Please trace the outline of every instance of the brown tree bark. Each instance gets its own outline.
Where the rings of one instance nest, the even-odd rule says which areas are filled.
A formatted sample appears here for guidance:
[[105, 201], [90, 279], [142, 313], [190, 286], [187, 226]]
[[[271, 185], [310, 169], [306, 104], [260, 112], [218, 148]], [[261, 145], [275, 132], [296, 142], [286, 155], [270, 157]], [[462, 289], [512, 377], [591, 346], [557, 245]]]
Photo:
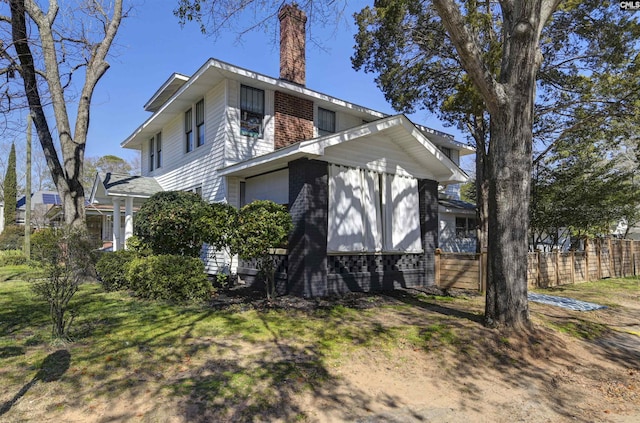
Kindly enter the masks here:
[[[99, 43], [92, 43], [86, 39], [87, 60], [84, 65], [85, 79], [78, 103], [75, 130], [71, 130], [64, 91], [61, 81], [56, 45], [53, 34], [53, 27], [59, 8], [57, 0], [50, 0], [46, 14], [34, 0], [10, 0], [12, 37], [20, 65], [19, 70], [22, 77], [28, 102], [41, 145], [54, 183], [61, 197], [65, 223], [75, 227], [85, 227], [85, 194], [82, 184], [84, 156], [90, 113], [90, 104], [93, 92], [97, 83], [109, 67], [105, 59], [116, 34], [123, 16], [121, 0], [114, 1], [112, 17], [108, 17], [104, 11], [100, 10], [104, 31], [104, 37]], [[58, 155], [50, 127], [45, 114], [38, 85], [37, 74], [44, 75], [47, 85], [55, 118], [55, 125], [60, 143], [62, 164]], [[39, 73], [36, 67], [27, 31], [27, 17], [36, 25], [45, 71]]]
[[527, 293], [527, 249], [528, 212], [531, 176], [533, 113], [536, 74], [541, 62], [539, 47], [540, 34], [545, 23], [558, 4], [560, 0], [535, 0], [529, 1], [507, 0], [501, 1], [503, 33], [503, 51], [499, 78], [495, 78], [482, 58], [482, 53], [475, 32], [466, 26], [457, 2], [453, 0], [434, 0], [434, 5], [461, 59], [462, 64], [483, 97], [490, 115], [490, 140], [486, 170], [489, 190], [488, 213], [488, 272], [485, 317], [487, 325], [519, 328], [530, 326]]

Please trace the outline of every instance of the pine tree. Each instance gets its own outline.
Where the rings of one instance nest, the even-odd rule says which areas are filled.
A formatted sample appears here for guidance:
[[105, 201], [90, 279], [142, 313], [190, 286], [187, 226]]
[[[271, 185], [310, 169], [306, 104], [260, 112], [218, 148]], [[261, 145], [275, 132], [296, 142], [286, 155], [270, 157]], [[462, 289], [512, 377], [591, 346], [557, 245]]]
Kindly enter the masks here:
[[12, 144], [11, 148], [6, 172], [4, 180], [4, 215], [5, 227], [16, 225], [17, 189], [16, 162], [15, 144]]

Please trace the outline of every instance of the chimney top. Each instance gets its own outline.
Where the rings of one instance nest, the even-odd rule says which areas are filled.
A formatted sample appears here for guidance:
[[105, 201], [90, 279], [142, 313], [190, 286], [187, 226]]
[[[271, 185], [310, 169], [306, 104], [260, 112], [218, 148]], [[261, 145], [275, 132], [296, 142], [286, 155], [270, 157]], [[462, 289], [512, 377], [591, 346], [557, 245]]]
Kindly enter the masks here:
[[307, 18], [303, 10], [299, 9], [296, 3], [283, 5], [278, 14], [280, 22], [280, 78], [304, 86], [305, 84], [306, 65], [305, 52], [306, 47], [305, 42], [306, 35], [305, 26]]

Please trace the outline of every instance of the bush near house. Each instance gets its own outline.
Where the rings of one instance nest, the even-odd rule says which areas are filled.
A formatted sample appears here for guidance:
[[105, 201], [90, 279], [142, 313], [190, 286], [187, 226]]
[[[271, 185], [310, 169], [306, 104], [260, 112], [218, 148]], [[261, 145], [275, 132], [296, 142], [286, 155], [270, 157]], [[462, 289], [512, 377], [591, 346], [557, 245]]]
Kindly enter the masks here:
[[166, 191], [155, 194], [147, 200], [136, 214], [134, 218], [135, 235], [139, 238], [142, 243], [150, 248], [154, 254], [170, 254], [199, 257], [203, 242], [203, 229], [200, 223], [202, 218], [207, 212], [208, 204], [199, 196], [193, 193], [177, 191]]
[[136, 296], [149, 299], [162, 299], [181, 303], [193, 301], [203, 301], [209, 299], [213, 292], [213, 288], [204, 270], [204, 264], [199, 258], [176, 255], [155, 255], [151, 256], [134, 258], [126, 267], [126, 278]]
[[125, 290], [130, 289], [130, 285], [126, 275], [128, 265], [132, 260], [138, 256], [135, 252], [128, 250], [119, 251], [104, 253], [98, 261], [96, 265], [97, 276], [106, 292], [112, 291]]

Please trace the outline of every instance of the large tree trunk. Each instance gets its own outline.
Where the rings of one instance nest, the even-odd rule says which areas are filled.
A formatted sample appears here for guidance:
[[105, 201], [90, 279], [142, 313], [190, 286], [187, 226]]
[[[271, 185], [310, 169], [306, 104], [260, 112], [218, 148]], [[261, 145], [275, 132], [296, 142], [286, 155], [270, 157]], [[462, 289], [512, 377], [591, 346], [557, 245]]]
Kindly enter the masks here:
[[531, 131], [527, 129], [526, 121], [530, 119], [531, 113], [527, 116], [518, 116], [513, 112], [523, 105], [513, 105], [511, 113], [501, 119], [492, 119], [490, 152], [488, 163], [489, 200], [488, 205], [488, 270], [485, 317], [486, 323], [491, 326], [503, 326], [520, 327], [529, 325], [527, 292], [528, 210], [530, 193], [531, 163]]
[[[122, 0], [114, 0], [113, 5], [113, 12], [110, 18], [101, 10], [94, 10], [91, 5], [86, 5], [91, 14], [97, 13], [100, 26], [104, 31], [104, 38], [98, 42], [87, 39], [83, 41], [87, 54], [84, 66], [84, 80], [75, 119], [75, 131], [72, 132], [68, 114], [64, 88], [61, 82], [57, 48], [63, 48], [56, 44], [54, 24], [60, 8], [56, 1], [50, 1], [46, 13], [40, 8], [39, 3], [33, 0], [10, 0], [12, 36], [20, 65], [19, 69], [24, 83], [25, 91], [34, 122], [53, 181], [61, 197], [65, 223], [74, 227], [85, 227], [85, 194], [82, 186], [84, 155], [89, 122], [91, 100], [96, 84], [109, 67], [106, 58], [123, 17]], [[59, 138], [61, 153], [58, 155], [38, 87], [37, 74], [44, 75], [55, 119], [55, 126]], [[39, 46], [45, 68], [45, 72], [37, 71], [30, 43]], [[27, 15], [37, 27], [38, 44], [29, 40], [27, 29]]]

